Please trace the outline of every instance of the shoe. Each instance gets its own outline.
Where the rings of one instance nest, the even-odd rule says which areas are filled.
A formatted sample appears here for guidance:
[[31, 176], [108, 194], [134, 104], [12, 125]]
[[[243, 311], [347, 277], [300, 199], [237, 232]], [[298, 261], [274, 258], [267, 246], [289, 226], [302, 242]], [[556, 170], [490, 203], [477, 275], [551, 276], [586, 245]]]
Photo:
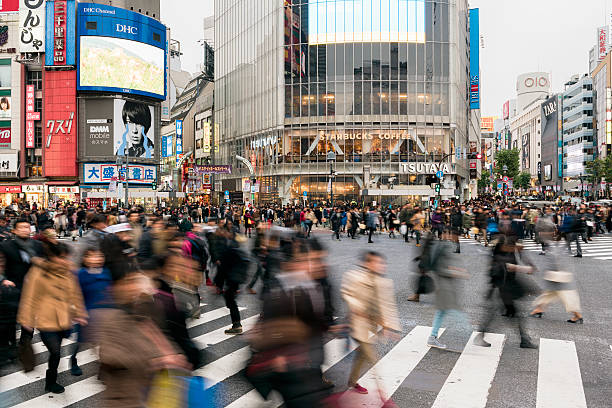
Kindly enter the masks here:
[[482, 333], [480, 333], [474, 338], [473, 343], [474, 345], [482, 347], [491, 347], [491, 343], [488, 342], [484, 340], [484, 334]]
[[525, 339], [521, 339], [520, 348], [536, 349], [539, 347], [528, 338], [523, 338]]
[[543, 251], [542, 251], [538, 254], [541, 255], [545, 255], [547, 254]]
[[583, 324], [583, 318], [579, 318], [575, 320], [571, 319], [568, 319], [567, 322], [575, 324]]
[[368, 241], [368, 243], [375, 243], [372, 241]]
[[580, 254], [576, 254], [578, 255], [574, 255], [574, 257], [581, 258], [582, 258], [582, 255]]
[[214, 286], [214, 285], [211, 279], [210, 278], [206, 278], [206, 286]]
[[65, 391], [64, 387], [56, 383], [57, 377], [57, 372], [52, 372], [51, 370], [47, 370], [46, 372], [45, 387], [45, 391], [48, 392], [56, 394], [60, 394], [64, 392]]
[[335, 387], [335, 385], [332, 381], [328, 379], [324, 376], [322, 378], [323, 387], [326, 389], [331, 389]]
[[233, 327], [229, 329], [225, 330], [225, 334], [230, 335], [239, 335], [243, 334], [243, 331], [242, 326], [236, 326], [238, 327]]
[[81, 376], [83, 375], [83, 371], [82, 370], [77, 363], [76, 360], [75, 361], [71, 361], [71, 366], [70, 371], [72, 376]]
[[248, 290], [249, 295], [250, 294], [255, 294], [257, 293], [254, 289], [250, 288]]
[[416, 244], [416, 247], [420, 247], [421, 245], [420, 244]]
[[420, 295], [418, 294], [413, 294], [407, 298], [408, 301], [415, 302], [419, 302], [420, 300]]
[[361, 394], [368, 394], [368, 390], [367, 389], [363, 387], [358, 384], [356, 384], [352, 387], [351, 387], [353, 391], [358, 393]]
[[503, 317], [507, 317], [511, 318], [515, 317], [515, 312], [509, 312], [507, 311], [503, 314], [502, 315]]
[[460, 253], [462, 252], [458, 249], [454, 252], [456, 253]]
[[534, 313], [530, 314], [531, 317], [542, 318], [543, 314], [543, 312], [536, 312], [538, 313]]
[[447, 346], [439, 341], [437, 337], [433, 336], [430, 335], [427, 342], [427, 346], [436, 348], [443, 349], [443, 350], [447, 348]]

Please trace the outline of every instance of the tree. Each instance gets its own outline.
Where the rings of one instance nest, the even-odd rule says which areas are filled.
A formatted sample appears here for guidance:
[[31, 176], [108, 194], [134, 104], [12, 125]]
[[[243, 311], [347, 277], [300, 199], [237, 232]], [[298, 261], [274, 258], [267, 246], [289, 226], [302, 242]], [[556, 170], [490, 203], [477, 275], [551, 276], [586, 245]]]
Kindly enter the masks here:
[[[510, 150], [500, 150], [496, 152], [495, 161], [495, 173], [501, 176], [505, 175], [512, 179], [518, 176], [520, 167], [519, 150], [517, 149]], [[507, 166], [507, 170], [504, 175], [503, 168], [505, 164]]]
[[490, 186], [491, 182], [490, 180], [490, 176], [489, 172], [482, 172], [481, 177], [478, 181], [478, 189], [480, 192], [484, 192], [486, 188]]
[[514, 180], [514, 185], [516, 188], [520, 188], [526, 190], [531, 186], [531, 174], [526, 171], [522, 171]]

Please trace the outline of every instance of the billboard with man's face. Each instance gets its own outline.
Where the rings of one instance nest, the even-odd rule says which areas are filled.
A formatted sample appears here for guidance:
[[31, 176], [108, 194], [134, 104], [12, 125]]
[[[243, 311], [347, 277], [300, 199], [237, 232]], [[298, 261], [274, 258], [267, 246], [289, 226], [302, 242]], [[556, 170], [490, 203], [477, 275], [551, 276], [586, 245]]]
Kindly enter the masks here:
[[142, 102], [110, 98], [108, 99], [89, 99], [85, 101], [85, 114], [83, 136], [84, 153], [87, 158], [119, 156], [127, 156], [140, 159], [155, 159], [155, 115], [156, 115], [154, 106]]

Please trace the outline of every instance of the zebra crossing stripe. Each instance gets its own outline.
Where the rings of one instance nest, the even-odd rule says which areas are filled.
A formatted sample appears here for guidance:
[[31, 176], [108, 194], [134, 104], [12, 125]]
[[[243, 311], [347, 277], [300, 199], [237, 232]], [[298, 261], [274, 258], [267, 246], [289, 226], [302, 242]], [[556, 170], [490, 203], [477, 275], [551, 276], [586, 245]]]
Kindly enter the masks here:
[[[220, 318], [228, 316], [230, 314], [229, 309], [225, 307], [223, 307], [201, 314], [200, 318], [191, 320], [187, 322], [187, 327], [188, 329]], [[246, 307], [239, 307], [239, 311], [243, 311], [246, 310]]]
[[[192, 339], [194, 343], [200, 346], [199, 348], [200, 350], [212, 345], [216, 344], [233, 337], [229, 335], [225, 334], [225, 330], [230, 326], [227, 326], [199, 336]], [[259, 318], [259, 315], [256, 315], [249, 318], [242, 320], [243, 333], [250, 330], [255, 324]]]
[[[33, 383], [38, 381], [44, 379], [46, 370], [48, 365], [46, 361], [44, 363], [36, 366], [32, 372], [27, 373], [20, 371], [9, 374], [0, 378], [0, 393], [4, 392]], [[98, 354], [96, 349], [92, 348], [78, 354], [78, 361], [81, 366], [98, 360]], [[71, 354], [62, 358], [58, 367], [58, 373], [66, 371], [70, 369], [70, 362]]]
[[587, 408], [578, 359], [574, 341], [568, 341], [540, 338], [536, 408], [556, 408], [560, 407]]
[[207, 388], [209, 388], [240, 372], [244, 367], [250, 356], [250, 348], [247, 346], [226, 355], [216, 360], [193, 372], [192, 376], [201, 376], [207, 379]]
[[[430, 349], [427, 345], [427, 340], [431, 331], [431, 327], [417, 326], [409, 333], [386, 354], [369, 370], [358, 380], [359, 384], [369, 390], [368, 394], [359, 399], [359, 406], [363, 408], [379, 408], [383, 406], [385, 400], [391, 397], [412, 371], [425, 356]], [[444, 329], [440, 329], [439, 335], [443, 335]], [[350, 393], [346, 397], [351, 397]]]
[[432, 408], [483, 408], [487, 405], [488, 394], [499, 364], [505, 341], [505, 335], [486, 333], [485, 340], [491, 343], [491, 347], [474, 346], [473, 341], [478, 333], [474, 331], [437, 397]]
[[105, 386], [96, 379], [96, 376], [92, 376], [82, 381], [77, 382], [66, 387], [64, 394], [54, 394], [48, 393], [14, 406], [13, 408], [38, 408], [42, 407], [49, 408], [56, 408], [65, 407], [95, 395], [103, 391]]

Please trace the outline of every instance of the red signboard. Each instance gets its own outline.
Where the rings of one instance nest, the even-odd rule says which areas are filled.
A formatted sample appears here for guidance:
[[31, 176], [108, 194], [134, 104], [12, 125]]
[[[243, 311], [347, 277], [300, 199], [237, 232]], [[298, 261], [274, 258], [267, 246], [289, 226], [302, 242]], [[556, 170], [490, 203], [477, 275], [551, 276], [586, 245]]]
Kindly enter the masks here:
[[0, 12], [15, 12], [19, 11], [19, 0], [0, 0]]
[[54, 4], [54, 65], [57, 66], [66, 64], [66, 31], [67, 9], [67, 0], [56, 0]]
[[40, 112], [26, 112], [26, 120], [29, 121], [39, 121], [41, 116], [40, 117]]
[[0, 186], [0, 193], [21, 193], [21, 186]]
[[[34, 121], [29, 118], [26, 122], [25, 148], [35, 148], [35, 130]], [[34, 85], [26, 85], [26, 116], [35, 111], [35, 89]]]
[[510, 111], [510, 101], [506, 101], [503, 106], [503, 119], [509, 119]]
[[11, 129], [9, 128], [0, 128], [0, 148], [10, 148], [11, 146]]
[[78, 177], [77, 154], [76, 81], [76, 70], [68, 71], [44, 71], [44, 120], [43, 125], [44, 163], [44, 176], [49, 177]]

